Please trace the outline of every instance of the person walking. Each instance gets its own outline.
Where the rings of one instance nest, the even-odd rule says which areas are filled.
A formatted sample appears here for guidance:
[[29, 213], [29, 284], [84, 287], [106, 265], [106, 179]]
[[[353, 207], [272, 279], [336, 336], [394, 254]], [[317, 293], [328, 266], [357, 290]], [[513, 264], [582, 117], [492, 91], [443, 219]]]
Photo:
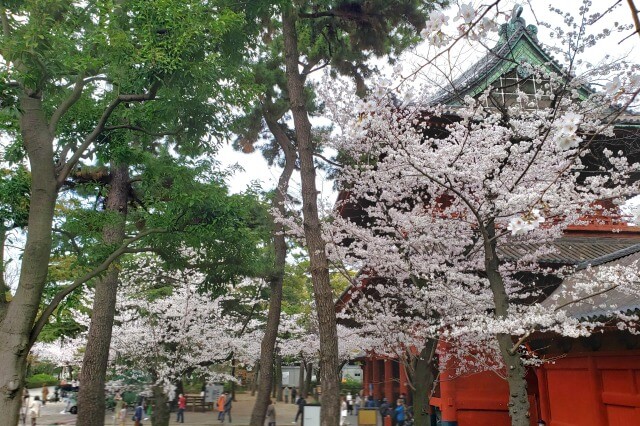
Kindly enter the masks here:
[[42, 405], [45, 406], [48, 398], [49, 390], [47, 384], [43, 384], [42, 393]]
[[227, 415], [230, 423], [232, 422], [231, 414], [232, 404], [232, 396], [228, 393], [230, 392], [225, 392], [226, 400], [224, 406], [224, 410], [222, 420], [223, 423], [225, 415]]
[[184, 414], [186, 407], [186, 399], [184, 395], [183, 394], [179, 394], [178, 401], [178, 406], [177, 417], [176, 422], [184, 423]]
[[125, 426], [126, 419], [127, 413], [127, 404], [124, 402], [121, 403], [121, 409], [116, 412], [117, 414], [119, 426]]
[[269, 399], [269, 404], [267, 408], [266, 414], [266, 418], [267, 426], [276, 426], [276, 416], [275, 405], [273, 401]]
[[289, 401], [290, 390], [288, 386], [287, 385], [284, 389], [283, 393], [284, 395], [284, 402], [286, 403], [290, 402]]
[[224, 393], [221, 393], [217, 401], [218, 419], [219, 421], [223, 422], [224, 420], [224, 408], [226, 401], [226, 397]]
[[346, 399], [344, 395], [341, 398], [341, 404], [340, 409], [341, 407], [340, 414], [340, 426], [344, 426], [345, 424], [346, 417], [348, 412], [348, 404]]
[[32, 426], [36, 426], [36, 419], [41, 416], [40, 415], [40, 410], [42, 406], [42, 403], [39, 396], [35, 396], [33, 401], [30, 403], [29, 408], [29, 413], [31, 420], [31, 424]]
[[395, 411], [395, 421], [396, 426], [403, 426], [406, 418], [405, 406], [404, 401], [403, 399], [398, 399], [397, 401], [397, 405], [394, 411]]
[[306, 401], [304, 397], [305, 396], [301, 394], [296, 403], [298, 406], [298, 410], [295, 419], [293, 423], [297, 423], [299, 417], [302, 416], [303, 420], [304, 420], [303, 412], [304, 410], [304, 406], [306, 405]]
[[119, 418], [121, 410], [123, 406], [124, 402], [120, 393], [120, 391], [116, 391], [114, 398], [115, 403], [114, 414], [114, 420], [113, 425], [116, 426], [117, 423], [119, 423]]
[[291, 403], [294, 404], [296, 403], [297, 392], [297, 388], [294, 386], [291, 391]]
[[392, 415], [391, 414], [391, 407], [387, 399], [388, 398], [383, 398], [381, 403], [379, 407], [379, 411], [383, 419], [384, 419], [384, 417]]
[[140, 397], [138, 403], [138, 404], [135, 409], [133, 418], [134, 424], [134, 426], [141, 426], [144, 413], [143, 402], [142, 397]]

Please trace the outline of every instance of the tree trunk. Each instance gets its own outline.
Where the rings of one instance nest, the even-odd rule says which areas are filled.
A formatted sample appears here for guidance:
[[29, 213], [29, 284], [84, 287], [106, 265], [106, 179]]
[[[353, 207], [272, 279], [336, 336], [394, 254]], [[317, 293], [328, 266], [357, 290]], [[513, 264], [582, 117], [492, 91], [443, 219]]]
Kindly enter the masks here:
[[[236, 402], [236, 382], [232, 380], [230, 384], [231, 389], [231, 393], [230, 391], [232, 401]], [[235, 378], [236, 366], [235, 360], [236, 359], [232, 358], [231, 363], [232, 363], [231, 372], [231, 376]]]
[[283, 402], [283, 394], [282, 371], [282, 356], [278, 353], [275, 357], [275, 393], [276, 393], [275, 397], [278, 402]]
[[310, 361], [306, 365], [305, 382], [304, 386], [305, 390], [305, 395], [307, 396], [313, 393], [311, 387], [312, 376], [313, 370], [313, 365]]
[[510, 396], [509, 401], [509, 413], [511, 418], [512, 426], [530, 426], [529, 403], [527, 390], [526, 373], [526, 369], [518, 352], [512, 353], [510, 352], [513, 346], [513, 341], [512, 336], [504, 334], [499, 334], [497, 338], [506, 370]]
[[[255, 363], [254, 372], [254, 380], [252, 381], [251, 392], [251, 396], [255, 396], [258, 386], [258, 381], [261, 380], [260, 375], [260, 363], [259, 361]], [[255, 404], [254, 406], [254, 411], [255, 409]], [[257, 401], [256, 399], [256, 403], [257, 405]], [[253, 417], [253, 412], [252, 415]]]
[[316, 172], [313, 158], [314, 148], [304, 92], [304, 79], [298, 68], [299, 54], [297, 45], [296, 20], [290, 9], [286, 9], [283, 14], [283, 34], [287, 84], [298, 146], [302, 192], [305, 240], [310, 259], [310, 271], [313, 284], [318, 320], [320, 343], [319, 364], [321, 372], [320, 380], [324, 397], [322, 402], [321, 419], [321, 426], [334, 426], [339, 424], [340, 415], [338, 365], [339, 367], [336, 319], [332, 288], [330, 282], [328, 263], [325, 250], [326, 244], [323, 239], [317, 204]]
[[6, 306], [8, 293], [10, 290], [5, 281], [4, 255], [5, 251], [6, 237], [6, 229], [3, 223], [0, 222], [0, 312], [3, 311], [5, 306]]
[[47, 120], [43, 111], [41, 98], [24, 96], [20, 100], [21, 111], [20, 126], [24, 145], [29, 159], [31, 174], [31, 181], [28, 232], [23, 254], [18, 288], [11, 302], [0, 303], [0, 410], [2, 421], [9, 425], [15, 425], [18, 421], [27, 355], [30, 349], [30, 336], [38, 311], [47, 275], [52, 241], [52, 224], [57, 193], [57, 184], [53, 156], [53, 138], [48, 129]]
[[[526, 380], [526, 371], [519, 352], [512, 350], [514, 343], [510, 335], [500, 334], [496, 336], [505, 366], [509, 388], [509, 413], [511, 418], [512, 426], [529, 426], [529, 404]], [[483, 236], [485, 253], [485, 269], [493, 296], [495, 307], [495, 315], [500, 318], [507, 318], [509, 308], [509, 301], [502, 277], [499, 271], [499, 262], [496, 249], [495, 226], [494, 220], [490, 220], [485, 227], [485, 232]]]
[[411, 378], [413, 385], [413, 402], [414, 422], [415, 426], [430, 426], [431, 422], [428, 412], [430, 395], [435, 381], [433, 360], [437, 343], [437, 339], [428, 339], [425, 344], [416, 360], [414, 372], [414, 377]]
[[299, 395], [302, 396], [306, 394], [304, 386], [305, 382], [305, 367], [304, 360], [301, 360], [300, 365], [299, 375], [298, 392]]
[[[273, 385], [272, 367], [274, 360], [274, 353], [281, 312], [283, 279], [285, 272], [287, 249], [284, 231], [284, 227], [280, 221], [274, 219], [272, 235], [275, 255], [273, 271], [269, 281], [271, 293], [265, 334], [261, 343], [261, 352], [259, 365], [270, 367], [261, 369], [259, 378], [260, 382], [258, 386], [259, 390], [251, 416], [250, 426], [263, 426], [269, 399], [269, 395]], [[290, 179], [294, 170], [296, 157], [294, 149], [288, 137], [281, 127], [274, 120], [270, 118], [267, 111], [264, 115], [271, 132], [285, 155], [285, 166], [279, 178], [278, 185], [272, 203], [272, 208], [276, 209], [282, 218], [286, 215], [285, 203]]]
[[168, 426], [170, 421], [170, 412], [168, 404], [168, 398], [163, 389], [162, 386], [157, 386], [153, 386], [153, 394], [154, 404], [153, 411], [151, 417], [151, 421], [153, 426]]
[[[277, 381], [272, 388], [271, 391], [271, 396], [270, 396], [272, 400], [275, 400], [277, 395]], [[271, 369], [272, 371], [273, 376], [276, 377], [277, 375], [275, 363], [274, 364]]]
[[[117, 263], [113, 263], [109, 268], [105, 276], [99, 279], [96, 284], [94, 300], [88, 337], [81, 373], [81, 385], [78, 397], [78, 411], [77, 426], [104, 426], [105, 401], [104, 388], [117, 297], [119, 268]], [[105, 244], [114, 245], [121, 245], [124, 239], [124, 231], [127, 209], [129, 178], [127, 165], [111, 163], [111, 179], [106, 204], [107, 211], [115, 217], [103, 226], [103, 239]]]

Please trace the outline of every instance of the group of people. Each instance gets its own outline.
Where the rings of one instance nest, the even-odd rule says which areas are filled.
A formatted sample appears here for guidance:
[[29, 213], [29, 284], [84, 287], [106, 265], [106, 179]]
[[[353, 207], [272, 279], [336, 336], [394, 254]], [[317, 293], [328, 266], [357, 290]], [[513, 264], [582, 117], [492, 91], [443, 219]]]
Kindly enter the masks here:
[[291, 403], [294, 404], [298, 401], [297, 400], [296, 398], [298, 394], [297, 387], [292, 387], [286, 386], [284, 387], [283, 388], [283, 393], [284, 401], [285, 403], [289, 403], [289, 397], [291, 397]]
[[383, 398], [383, 401], [379, 408], [380, 412], [383, 417], [390, 416], [392, 421], [392, 424], [396, 426], [404, 426], [405, 423], [411, 416], [410, 408], [409, 410], [406, 405], [406, 400], [403, 394], [401, 397], [397, 399], [395, 407], [385, 398]]
[[231, 413], [233, 399], [229, 392], [225, 392], [220, 395], [217, 401], [218, 419], [223, 424], [226, 416], [227, 416], [230, 424], [232, 422]]
[[46, 402], [49, 391], [45, 383], [42, 389], [42, 399], [37, 395], [32, 398], [34, 399], [30, 401], [30, 394], [26, 387], [23, 390], [23, 405], [22, 414], [26, 423], [27, 416], [30, 419], [31, 425], [35, 426], [37, 422], [37, 418], [41, 416], [40, 415], [41, 408]]
[[[296, 400], [297, 392], [295, 386], [291, 392], [291, 402], [297, 405], [297, 410], [295, 418], [292, 423], [298, 423], [299, 418], [303, 418], [304, 412], [304, 407], [306, 404], [306, 398], [301, 394]], [[266, 415], [266, 420], [267, 426], [276, 426], [276, 417], [275, 404], [273, 400], [269, 400], [269, 404], [267, 408]], [[283, 396], [285, 396], [285, 403], [289, 403], [288, 397], [288, 393], [283, 392]]]
[[345, 416], [348, 415], [358, 415], [359, 410], [363, 407], [363, 399], [358, 392], [354, 397], [349, 391], [342, 399], [346, 408], [341, 407], [341, 409], [346, 410]]
[[[142, 426], [143, 420], [147, 420], [152, 414], [152, 405], [148, 403], [145, 397], [139, 396], [134, 410], [132, 420], [135, 426]], [[116, 423], [120, 426], [125, 426], [128, 416], [128, 405], [124, 400], [120, 391], [116, 391], [114, 398], [115, 403], [114, 412], [114, 426]]]
[[354, 397], [349, 393], [341, 398], [341, 413], [340, 426], [345, 425], [347, 415], [357, 415], [360, 408], [378, 408], [382, 417], [390, 417], [394, 426], [404, 426], [406, 422], [412, 418], [411, 409], [406, 406], [406, 396], [402, 393], [397, 400], [394, 406], [385, 397], [377, 401], [371, 396], [363, 398], [358, 394]]

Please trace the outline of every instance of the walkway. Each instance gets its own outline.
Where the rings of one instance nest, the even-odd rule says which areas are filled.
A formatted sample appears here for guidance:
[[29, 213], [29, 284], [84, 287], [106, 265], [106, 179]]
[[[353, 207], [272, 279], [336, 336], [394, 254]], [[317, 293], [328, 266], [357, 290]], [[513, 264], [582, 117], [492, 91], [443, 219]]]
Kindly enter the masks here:
[[[76, 417], [75, 415], [59, 413], [64, 409], [65, 404], [61, 402], [55, 403], [49, 402], [42, 409], [41, 416], [37, 422], [37, 426], [62, 425], [75, 425]], [[224, 426], [248, 426], [255, 399], [249, 394], [237, 394], [237, 402], [234, 402], [231, 413], [233, 422], [225, 421]], [[217, 418], [217, 412], [193, 412], [189, 410], [185, 414], [185, 423], [179, 425], [189, 426], [198, 426], [205, 425], [212, 426], [221, 425]], [[292, 426], [297, 409], [295, 404], [276, 403], [277, 424]], [[113, 413], [108, 411], [105, 420], [105, 425], [109, 426], [114, 424]], [[131, 419], [132, 415], [132, 411], [127, 418], [126, 426], [133, 426]], [[172, 413], [170, 423], [172, 425], [178, 425], [175, 421], [175, 413]], [[143, 421], [144, 426], [151, 426], [151, 420]]]

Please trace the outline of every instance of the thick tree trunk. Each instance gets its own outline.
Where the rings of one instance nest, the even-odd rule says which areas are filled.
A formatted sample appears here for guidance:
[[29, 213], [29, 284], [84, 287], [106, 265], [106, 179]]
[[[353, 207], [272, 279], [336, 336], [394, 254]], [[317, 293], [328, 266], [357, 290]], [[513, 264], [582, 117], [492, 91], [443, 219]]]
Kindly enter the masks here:
[[151, 421], [153, 426], [168, 426], [170, 421], [170, 412], [168, 404], [168, 398], [164, 391], [162, 387], [157, 385], [153, 387], [153, 391], [154, 407], [151, 417]]
[[433, 362], [437, 340], [433, 339], [428, 339], [425, 344], [415, 362], [414, 375], [411, 379], [413, 384], [413, 402], [414, 422], [415, 426], [431, 426], [430, 416], [428, 415], [429, 401], [435, 378]]
[[321, 417], [321, 426], [335, 426], [339, 424], [340, 414], [339, 397], [340, 393], [338, 369], [339, 365], [336, 319], [332, 288], [331, 289], [328, 265], [317, 204], [316, 172], [313, 158], [314, 148], [304, 92], [304, 79], [298, 70], [299, 54], [297, 45], [296, 20], [290, 9], [283, 12], [283, 24], [284, 46], [287, 84], [296, 134], [300, 164], [305, 238], [310, 260], [310, 271], [312, 279], [318, 319], [320, 343], [319, 364], [321, 372], [320, 380], [323, 394]]
[[[529, 402], [527, 393], [526, 372], [520, 353], [516, 350], [512, 351], [514, 343], [510, 335], [500, 334], [496, 336], [506, 370], [510, 396], [508, 405], [512, 426], [529, 426]], [[510, 303], [506, 291], [502, 277], [499, 271], [499, 262], [496, 249], [495, 224], [491, 220], [485, 227], [484, 243], [485, 255], [485, 269], [493, 296], [495, 307], [495, 315], [501, 318], [507, 318]]]
[[[88, 337], [81, 373], [81, 385], [78, 397], [78, 411], [77, 426], [104, 426], [105, 399], [104, 388], [117, 297], [119, 268], [117, 263], [113, 263], [109, 268], [105, 276], [99, 279], [96, 284], [94, 300]], [[104, 226], [103, 233], [104, 244], [121, 245], [124, 239], [124, 230], [127, 211], [128, 191], [129, 183], [128, 168], [126, 164], [111, 164], [111, 178], [106, 205], [107, 211], [115, 217]]]
[[30, 336], [38, 311], [47, 275], [52, 240], [51, 235], [52, 223], [57, 192], [57, 185], [53, 157], [53, 139], [48, 129], [47, 120], [43, 112], [41, 98], [23, 96], [21, 100], [21, 113], [20, 126], [31, 169], [31, 185], [28, 230], [22, 261], [18, 288], [11, 302], [0, 304], [0, 411], [3, 424], [15, 425], [18, 421], [27, 355], [30, 349]]
[[511, 418], [512, 426], [530, 426], [530, 420], [529, 410], [530, 406], [528, 398], [526, 377], [526, 369], [518, 352], [510, 353], [514, 343], [511, 335], [499, 334], [497, 338], [504, 363], [505, 363], [510, 396], [509, 401], [509, 413]]
[[[252, 412], [250, 426], [263, 426], [269, 399], [269, 395], [273, 385], [272, 366], [274, 362], [274, 353], [280, 319], [282, 299], [282, 289], [286, 263], [287, 247], [284, 232], [284, 227], [280, 221], [274, 220], [272, 235], [275, 255], [273, 271], [269, 281], [270, 292], [269, 308], [265, 333], [261, 345], [260, 366], [270, 366], [260, 370], [259, 381], [259, 392]], [[296, 155], [292, 144], [281, 127], [265, 113], [266, 122], [285, 156], [285, 165], [279, 179], [278, 186], [272, 202], [272, 207], [277, 210], [280, 216], [284, 217], [286, 213], [285, 203], [289, 182], [295, 167]]]

